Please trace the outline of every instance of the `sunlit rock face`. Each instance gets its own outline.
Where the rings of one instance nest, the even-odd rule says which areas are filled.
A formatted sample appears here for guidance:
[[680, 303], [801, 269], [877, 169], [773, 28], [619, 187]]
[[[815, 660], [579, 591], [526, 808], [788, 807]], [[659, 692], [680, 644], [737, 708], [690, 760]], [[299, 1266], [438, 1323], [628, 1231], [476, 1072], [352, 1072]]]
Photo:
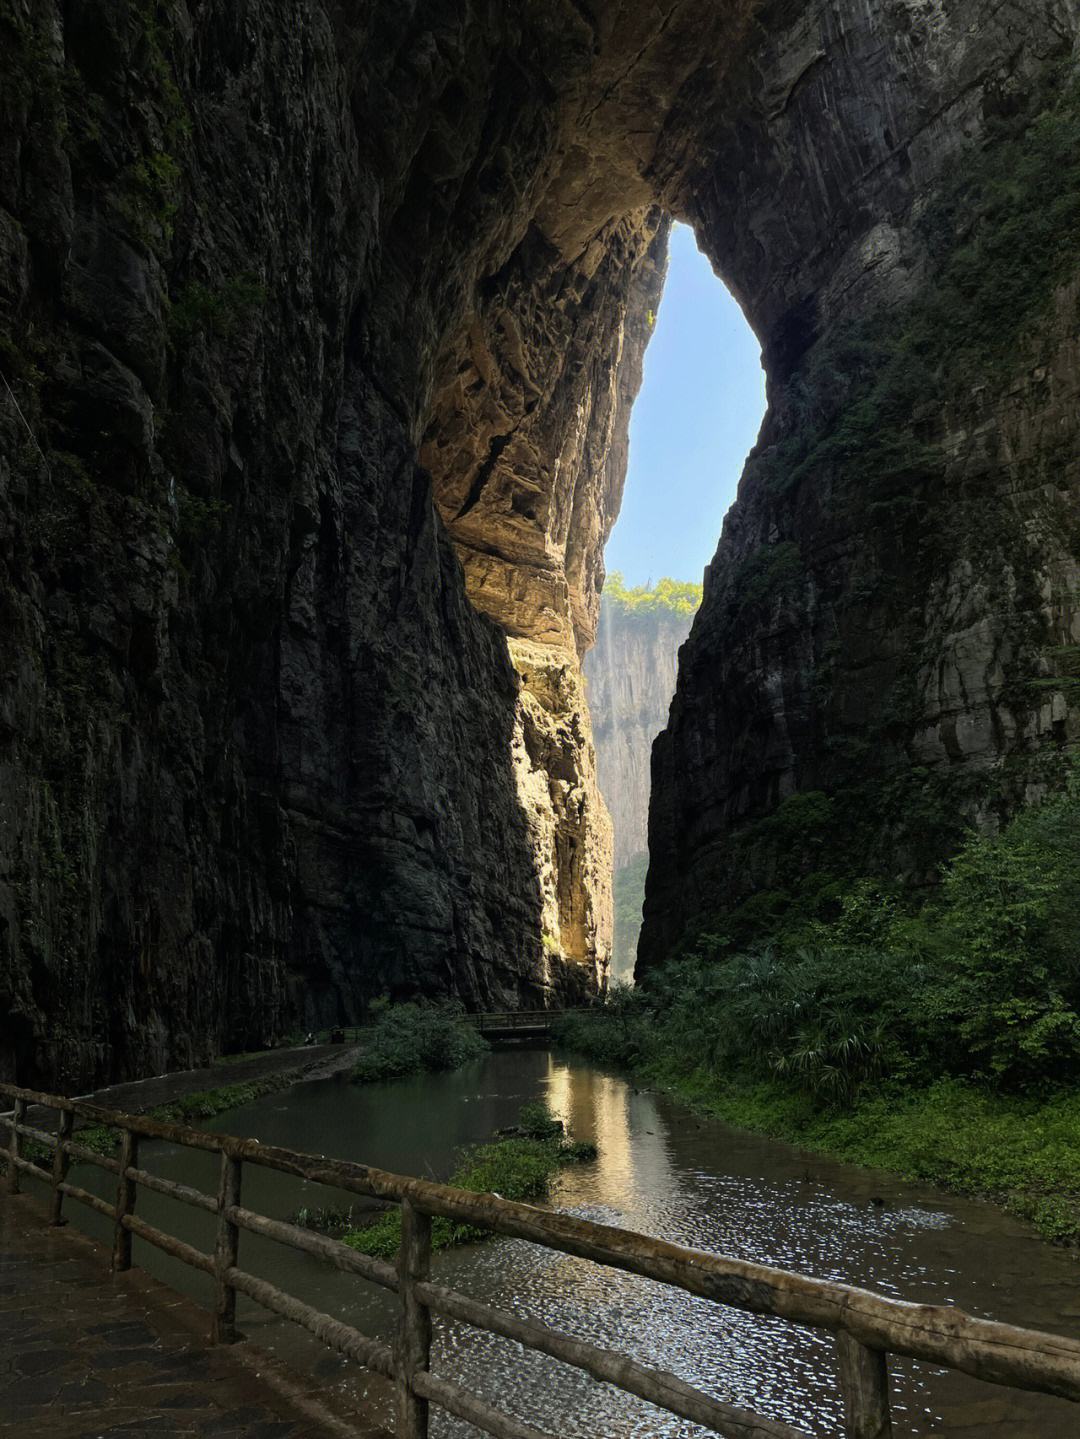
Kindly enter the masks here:
[[432, 474], [436, 506], [462, 563], [466, 592], [476, 608], [508, 635], [510, 654], [521, 683], [513, 773], [533, 852], [542, 910], [543, 980], [562, 975], [561, 989], [587, 996], [606, 984], [611, 945], [612, 829], [597, 784], [590, 720], [579, 666], [595, 637], [603, 577], [602, 550], [619, 509], [626, 467], [629, 412], [641, 382], [643, 356], [662, 289], [669, 226], [655, 207], [607, 226], [570, 268], [537, 228], [484, 292], [482, 303], [452, 347], [420, 457]]
[[678, 650], [689, 634], [693, 615], [658, 606], [639, 612], [604, 597], [596, 643], [584, 662], [588, 697], [592, 719], [600, 787], [612, 819], [615, 869], [622, 869], [646, 853], [652, 744], [665, 725], [675, 686]]
[[675, 684], [678, 651], [690, 629], [692, 598], [693, 586], [683, 586], [681, 604], [657, 602], [633, 604], [612, 594], [610, 587], [603, 597], [596, 643], [586, 656], [584, 670], [596, 752], [596, 771], [601, 795], [611, 816], [614, 842], [612, 884], [613, 912], [610, 977], [623, 983], [633, 977], [640, 926], [646, 864], [651, 752], [654, 741], [666, 723]]
[[[647, 4], [632, 0], [482, 0], [467, 7], [302, 0], [167, 0], [153, 9], [125, 0], [47, 1], [0, 15], [0, 368], [0, 562], [0, 1069], [64, 1086], [189, 1064], [305, 1026], [355, 1018], [372, 994], [453, 994], [476, 1006], [558, 1002], [599, 988], [606, 963], [605, 843], [577, 667], [595, 632], [604, 540], [620, 503], [628, 416], [663, 264], [665, 212], [689, 219], [761, 334], [773, 381], [772, 446], [796, 423], [785, 386], [811, 347], [849, 317], [918, 292], [926, 266], [916, 217], [952, 155], [987, 142], [989, 117], [1029, 103], [1035, 75], [1072, 44], [1077, 16], [1068, 0], [993, 11], [969, 3]], [[951, 465], [941, 485], [1038, 553], [1042, 590], [1019, 561], [992, 566], [951, 542], [916, 581], [920, 534], [877, 512], [840, 520], [828, 509], [829, 474], [778, 493], [750, 470], [715, 564], [657, 773], [649, 952], [655, 957], [724, 878], [729, 828], [796, 789], [828, 784], [832, 714], [850, 730], [869, 724], [883, 682], [876, 656], [934, 634], [933, 686], [912, 721], [922, 749], [891, 738], [898, 763], [936, 767], [1070, 732], [1049, 695], [1045, 722], [995, 701], [1003, 617], [1051, 613], [1068, 582], [1060, 512], [1069, 483], [1074, 364], [1064, 291], [1058, 321], [1036, 326], [1043, 357], [970, 387], [969, 402], [919, 424]], [[796, 543], [807, 582], [774, 609], [740, 612], [730, 593], [746, 557]], [[818, 655], [839, 638], [846, 657], [825, 674]], [[906, 631], [880, 596], [903, 593]]]

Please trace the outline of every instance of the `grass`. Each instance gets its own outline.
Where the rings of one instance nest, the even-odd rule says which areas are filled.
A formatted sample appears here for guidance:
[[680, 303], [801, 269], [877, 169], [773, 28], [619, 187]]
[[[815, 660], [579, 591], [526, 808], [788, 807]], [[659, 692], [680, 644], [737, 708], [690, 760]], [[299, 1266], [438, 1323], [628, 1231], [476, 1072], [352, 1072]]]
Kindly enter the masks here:
[[557, 1037], [562, 1044], [598, 1062], [629, 1070], [637, 1080], [667, 1091], [696, 1110], [723, 1122], [859, 1165], [884, 1170], [966, 1196], [987, 1199], [1031, 1223], [1046, 1240], [1080, 1247], [1080, 1093], [1065, 1086], [1034, 1086], [1016, 1093], [954, 1076], [906, 1083], [884, 1078], [860, 1086], [841, 1102], [830, 1102], [784, 1075], [728, 1070], [690, 1060], [664, 1043], [648, 1048], [641, 1044], [641, 1019], [628, 997], [617, 995], [610, 1012], [568, 1017]]
[[[234, 1084], [193, 1093], [148, 1110], [146, 1117], [174, 1124], [187, 1125], [212, 1118], [231, 1109], [251, 1103], [264, 1096], [288, 1087], [296, 1081], [296, 1070], [289, 1070]], [[119, 1132], [107, 1126], [101, 1125], [78, 1129], [75, 1136], [77, 1142], [96, 1153], [104, 1155], [112, 1154], [119, 1147]]]
[[[596, 1159], [596, 1145], [564, 1138], [561, 1124], [540, 1105], [525, 1106], [519, 1118], [519, 1129], [543, 1134], [547, 1137], [510, 1137], [464, 1149], [447, 1183], [453, 1187], [477, 1193], [490, 1193], [516, 1202], [535, 1202], [547, 1199], [556, 1176], [568, 1164]], [[346, 1244], [360, 1252], [379, 1258], [393, 1259], [400, 1245], [401, 1225], [400, 1211], [396, 1208], [380, 1216], [373, 1224], [347, 1232], [343, 1237]], [[432, 1222], [432, 1248], [437, 1251], [490, 1238], [491, 1231], [438, 1216]]]
[[945, 1079], [923, 1089], [867, 1094], [846, 1111], [821, 1111], [812, 1101], [775, 1081], [724, 1081], [702, 1069], [686, 1074], [655, 1064], [645, 1074], [696, 1109], [733, 1125], [781, 1139], [842, 1160], [888, 1171], [968, 1196], [986, 1198], [1033, 1224], [1046, 1240], [1073, 1246], [1080, 1244], [1080, 1094], [1062, 1092], [1046, 1098], [999, 1095]]

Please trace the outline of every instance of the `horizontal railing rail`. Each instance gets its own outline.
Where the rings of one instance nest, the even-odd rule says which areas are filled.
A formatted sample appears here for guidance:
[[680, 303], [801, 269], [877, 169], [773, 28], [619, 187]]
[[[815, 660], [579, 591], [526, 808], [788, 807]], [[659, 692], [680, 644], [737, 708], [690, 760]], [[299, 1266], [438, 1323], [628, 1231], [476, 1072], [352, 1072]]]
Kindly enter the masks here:
[[499, 1012], [476, 1012], [465, 1014], [463, 1018], [482, 1032], [504, 1032], [520, 1030], [547, 1030], [563, 1016], [590, 1012], [584, 1008], [551, 1010], [523, 1010]]
[[[131, 1267], [131, 1239], [136, 1236], [214, 1279], [213, 1341], [235, 1341], [237, 1293], [307, 1330], [332, 1348], [393, 1381], [399, 1437], [426, 1439], [431, 1403], [501, 1439], [550, 1439], [547, 1435], [430, 1370], [432, 1314], [519, 1342], [695, 1423], [736, 1439], [806, 1439], [801, 1430], [728, 1404], [671, 1374], [532, 1320], [523, 1320], [431, 1280], [431, 1218], [440, 1216], [648, 1278], [725, 1306], [834, 1332], [847, 1439], [886, 1439], [891, 1433], [887, 1356], [891, 1353], [953, 1369], [990, 1382], [1080, 1402], [1080, 1341], [974, 1317], [952, 1307], [909, 1303], [845, 1284], [676, 1245], [628, 1230], [366, 1166], [109, 1110], [94, 1104], [0, 1083], [0, 1094], [14, 1102], [0, 1122], [11, 1134], [6, 1153], [7, 1191], [18, 1193], [20, 1174], [31, 1173], [51, 1184], [51, 1221], [61, 1223], [64, 1198], [75, 1199], [113, 1220], [113, 1269]], [[367, 1256], [334, 1239], [255, 1212], [241, 1203], [242, 1171], [249, 1164], [402, 1207], [402, 1237], [396, 1265]], [[392, 1347], [309, 1305], [238, 1265], [241, 1232], [267, 1237], [399, 1295], [398, 1335]], [[218, 1216], [214, 1254], [207, 1254], [144, 1221], [134, 1211], [139, 1186]], [[157, 1139], [221, 1156], [217, 1196], [154, 1174], [138, 1163], [139, 1142]], [[114, 1205], [67, 1180], [72, 1158], [95, 1164], [118, 1179]], [[76, 1119], [115, 1130], [120, 1140], [119, 1158], [98, 1154], [72, 1137]], [[54, 1109], [59, 1116], [55, 1133], [25, 1123], [28, 1104]], [[24, 1137], [52, 1152], [51, 1172], [23, 1156]]]

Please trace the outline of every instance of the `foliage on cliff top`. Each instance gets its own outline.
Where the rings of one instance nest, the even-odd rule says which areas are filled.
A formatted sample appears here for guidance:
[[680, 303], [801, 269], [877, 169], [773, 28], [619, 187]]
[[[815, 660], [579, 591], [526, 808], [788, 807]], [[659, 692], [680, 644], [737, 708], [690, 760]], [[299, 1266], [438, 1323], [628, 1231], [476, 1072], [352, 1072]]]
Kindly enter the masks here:
[[463, 1007], [455, 1003], [441, 1004], [410, 1003], [387, 1007], [380, 1012], [373, 1027], [365, 1032], [361, 1054], [352, 1072], [353, 1082], [368, 1082], [419, 1073], [452, 1070], [486, 1053], [488, 1046], [475, 1028], [468, 1022]]
[[654, 586], [627, 587], [621, 572], [615, 571], [607, 576], [603, 592], [603, 601], [618, 613], [631, 617], [670, 613], [682, 616], [692, 616], [701, 605], [703, 585], [663, 578]]
[[[450, 1186], [479, 1193], [496, 1193], [502, 1198], [523, 1203], [547, 1199], [554, 1178], [565, 1165], [595, 1159], [596, 1146], [564, 1137], [563, 1126], [545, 1106], [530, 1103], [522, 1108], [519, 1118], [522, 1136], [503, 1137], [491, 1143], [462, 1149], [458, 1165], [447, 1182]], [[382, 1215], [374, 1224], [345, 1233], [344, 1242], [363, 1253], [383, 1258], [395, 1258], [400, 1243], [401, 1225], [400, 1211], [396, 1208]], [[438, 1250], [491, 1238], [491, 1231], [436, 1216], [432, 1225], [432, 1248]]]

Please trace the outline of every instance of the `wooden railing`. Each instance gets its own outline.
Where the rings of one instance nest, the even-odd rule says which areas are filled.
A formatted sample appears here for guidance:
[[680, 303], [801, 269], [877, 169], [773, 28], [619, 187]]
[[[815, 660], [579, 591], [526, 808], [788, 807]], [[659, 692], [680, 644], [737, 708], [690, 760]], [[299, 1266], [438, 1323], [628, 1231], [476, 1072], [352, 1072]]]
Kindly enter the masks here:
[[[906, 1303], [853, 1287], [667, 1243], [630, 1231], [364, 1166], [111, 1111], [90, 1104], [0, 1083], [14, 1107], [0, 1122], [11, 1132], [6, 1156], [8, 1193], [17, 1193], [22, 1172], [51, 1181], [51, 1222], [61, 1223], [64, 1199], [79, 1200], [113, 1221], [113, 1269], [129, 1269], [134, 1235], [211, 1277], [215, 1293], [212, 1339], [221, 1344], [235, 1341], [237, 1293], [307, 1330], [331, 1347], [395, 1383], [398, 1439], [426, 1439], [431, 1403], [501, 1439], [550, 1439], [541, 1430], [507, 1414], [430, 1368], [432, 1313], [514, 1340], [731, 1439], [807, 1439], [801, 1430], [724, 1403], [670, 1374], [532, 1320], [523, 1320], [431, 1280], [431, 1217], [442, 1216], [644, 1277], [738, 1309], [834, 1332], [847, 1439], [888, 1439], [891, 1429], [887, 1356], [889, 1352], [968, 1373], [989, 1382], [1080, 1401], [1080, 1342], [972, 1317], [954, 1308]], [[365, 1256], [338, 1241], [254, 1212], [242, 1204], [243, 1167], [247, 1163], [401, 1206], [402, 1236], [396, 1265]], [[310, 1306], [239, 1266], [240, 1237], [244, 1231], [274, 1240], [399, 1294], [398, 1336], [392, 1347]], [[215, 1252], [208, 1255], [144, 1221], [134, 1212], [140, 1186], [217, 1215]], [[156, 1139], [221, 1155], [217, 1196], [153, 1174], [139, 1165], [141, 1139]], [[68, 1181], [72, 1159], [96, 1164], [118, 1180], [114, 1205]], [[77, 1141], [76, 1118], [117, 1131], [119, 1156], [100, 1155]], [[52, 1151], [51, 1173], [44, 1172], [21, 1152], [26, 1137]], [[57, 1132], [26, 1123], [29, 1104], [58, 1111]]]

